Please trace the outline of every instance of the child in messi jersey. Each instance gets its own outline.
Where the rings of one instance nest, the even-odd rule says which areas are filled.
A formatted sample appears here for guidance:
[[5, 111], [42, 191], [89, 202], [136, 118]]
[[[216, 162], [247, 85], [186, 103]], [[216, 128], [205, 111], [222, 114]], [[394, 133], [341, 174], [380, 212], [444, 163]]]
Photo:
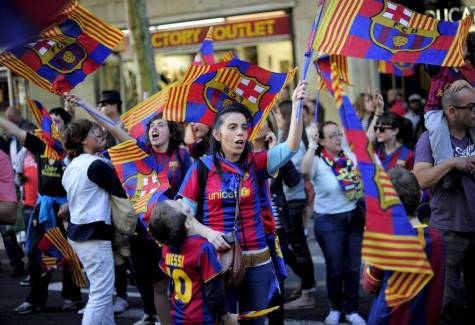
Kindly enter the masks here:
[[213, 245], [204, 238], [196, 234], [192, 226], [192, 217], [186, 212], [187, 208], [178, 201], [166, 200], [153, 209], [149, 224], [149, 231], [156, 240], [164, 245], [160, 264], [160, 268], [171, 278], [171, 294], [170, 301], [171, 305], [170, 318], [170, 324], [215, 324], [217, 319], [228, 325], [237, 324], [237, 315], [228, 313], [222, 275], [222, 267], [218, 260], [216, 251]]
[[393, 272], [382, 270], [372, 266], [366, 268], [363, 275], [362, 286], [366, 292], [378, 294], [371, 309], [367, 325], [393, 325], [406, 324], [411, 325], [438, 324], [442, 307], [442, 302], [445, 264], [444, 259], [444, 248], [443, 239], [439, 231], [433, 228], [429, 228], [421, 223], [417, 217], [410, 217], [415, 213], [421, 198], [421, 193], [419, 185], [414, 175], [405, 168], [398, 166], [388, 172], [395, 190], [399, 196], [414, 228], [423, 242], [424, 249], [434, 274], [430, 280], [416, 296], [409, 301], [401, 304], [396, 307], [389, 307], [386, 301], [385, 292], [389, 280]]

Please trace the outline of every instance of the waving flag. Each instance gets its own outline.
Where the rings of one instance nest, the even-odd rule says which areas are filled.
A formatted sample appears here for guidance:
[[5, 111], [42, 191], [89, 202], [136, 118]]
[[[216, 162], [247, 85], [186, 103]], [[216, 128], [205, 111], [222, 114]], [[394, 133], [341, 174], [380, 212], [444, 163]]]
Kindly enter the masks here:
[[379, 72], [383, 74], [387, 74], [394, 75], [400, 77], [407, 77], [413, 75], [415, 72], [414, 64], [408, 63], [397, 62], [393, 62], [379, 61]]
[[214, 29], [212, 25], [208, 30], [207, 34], [200, 48], [199, 53], [195, 56], [194, 63], [198, 65], [203, 64], [208, 64], [208, 65], [216, 63], [214, 55], [213, 40], [213, 31]]
[[146, 132], [148, 123], [157, 115], [163, 112], [169, 89], [172, 85], [169, 85], [126, 112], [121, 116], [121, 120], [128, 132], [132, 137], [145, 143], [146, 139]]
[[[345, 57], [338, 55], [333, 55], [329, 56], [323, 56], [314, 60], [314, 64], [316, 68], [319, 75], [325, 74], [325, 77], [320, 77], [319, 82], [319, 90], [328, 90], [326, 84], [325, 79], [331, 80], [331, 63], [335, 62], [336, 66], [336, 72], [339, 78], [340, 82], [347, 85], [351, 85], [349, 80], [348, 67], [347, 61]], [[327, 57], [328, 57], [328, 60], [322, 60]]]
[[[385, 299], [389, 307], [394, 307], [410, 300], [420, 292], [433, 276], [433, 272], [423, 248], [423, 240], [417, 236], [417, 232], [412, 226], [388, 176], [381, 165], [376, 161], [374, 149], [370, 143], [365, 133], [353, 107], [344, 92], [336, 73], [335, 74], [336, 64], [334, 61], [331, 66], [332, 72], [330, 81], [323, 75], [328, 88], [333, 94], [337, 103], [339, 115], [347, 138], [352, 150], [356, 156], [363, 182], [363, 189], [365, 194], [366, 212], [366, 222], [363, 243], [362, 256], [366, 263], [387, 271], [393, 272], [385, 291]], [[323, 65], [329, 64], [329, 59], [325, 59], [319, 62]]]
[[386, 0], [341, 0], [337, 1], [331, 1], [325, 13], [314, 45], [317, 52], [328, 54], [336, 54], [367, 59], [375, 59], [396, 62], [419, 63], [446, 66], [462, 66], [464, 62], [463, 47], [473, 19], [472, 15], [465, 17], [462, 21], [456, 22], [441, 21], [415, 12], [401, 5]]
[[123, 34], [116, 28], [106, 24], [92, 15], [89, 11], [78, 5], [74, 0], [56, 19], [54, 24], [45, 30], [35, 39], [0, 54], [0, 64], [4, 65], [26, 79], [30, 80], [42, 88], [57, 94], [62, 94], [70, 90], [85, 79], [87, 75], [98, 69], [111, 52], [123, 38]]
[[40, 129], [35, 130], [35, 135], [44, 142], [47, 146], [45, 153], [46, 156], [51, 159], [58, 160], [62, 159], [65, 153], [61, 140], [61, 137], [59, 132], [55, 126], [47, 110], [40, 102], [30, 99], [25, 99], [28, 107], [32, 113], [36, 121], [37, 125], [39, 125]]
[[55, 227], [48, 230], [43, 237], [38, 243], [38, 247], [41, 255], [39, 256], [41, 265], [45, 272], [57, 269], [59, 266], [68, 267], [71, 273], [73, 282], [78, 286], [84, 288], [88, 286], [82, 270], [82, 266], [76, 254], [68, 242], [62, 234], [58, 227]]
[[184, 80], [177, 85], [171, 87], [165, 106], [164, 117], [168, 120], [179, 122], [197, 122], [209, 125], [213, 124], [216, 112], [225, 106], [235, 102], [240, 103], [248, 108], [252, 115], [251, 127], [254, 128], [249, 139], [252, 140], [267, 117], [279, 93], [294, 77], [296, 69], [293, 69], [287, 73], [274, 73], [261, 68], [254, 64], [240, 60], [236, 57], [229, 61], [221, 62], [216, 64], [199, 66], [193, 65], [185, 72]]
[[151, 211], [155, 205], [166, 197], [161, 195], [169, 188], [168, 178], [166, 174], [157, 174], [156, 160], [145, 152], [136, 144], [136, 140], [129, 140], [111, 148], [108, 152], [113, 164], [114, 168], [131, 203], [138, 215], [140, 221], [147, 227]]
[[49, 1], [47, 5], [38, 6], [38, 0], [9, 0], [7, 1], [1, 1], [0, 24], [0, 30], [5, 31], [0, 34], [0, 53], [7, 49], [17, 46], [34, 38], [45, 28], [49, 26], [72, 0], [59, 0]]

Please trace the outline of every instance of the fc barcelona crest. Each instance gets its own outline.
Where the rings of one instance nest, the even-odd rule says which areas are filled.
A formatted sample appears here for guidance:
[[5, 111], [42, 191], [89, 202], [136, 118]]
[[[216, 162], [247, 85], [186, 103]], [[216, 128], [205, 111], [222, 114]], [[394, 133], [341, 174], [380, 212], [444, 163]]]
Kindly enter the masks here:
[[231, 102], [237, 102], [247, 107], [253, 115], [259, 111], [259, 104], [262, 97], [270, 88], [270, 87], [259, 82], [256, 78], [244, 75], [235, 67], [226, 67], [218, 70], [213, 78], [205, 84], [204, 91], [204, 97], [208, 106], [213, 112], [217, 112], [219, 107], [222, 107]]
[[70, 73], [81, 68], [81, 65], [87, 57], [87, 51], [73, 38], [64, 35], [55, 39], [41, 39], [36, 42], [25, 45], [34, 52], [41, 61], [43, 65], [45, 65], [59, 73], [64, 74]]
[[438, 21], [432, 18], [414, 12], [400, 5], [390, 2], [385, 2], [381, 12], [371, 18], [370, 36], [373, 43], [389, 51], [393, 54], [400, 52], [417, 52], [422, 51], [430, 47], [440, 35], [438, 31]]
[[[146, 204], [151, 195], [158, 190], [161, 186], [161, 182], [155, 170], [148, 174], [144, 174], [138, 173], [129, 178], [124, 181], [123, 186], [127, 193], [131, 199], [130, 200], [137, 212], [144, 212], [148, 209]], [[130, 189], [135, 189], [134, 193], [130, 193]]]

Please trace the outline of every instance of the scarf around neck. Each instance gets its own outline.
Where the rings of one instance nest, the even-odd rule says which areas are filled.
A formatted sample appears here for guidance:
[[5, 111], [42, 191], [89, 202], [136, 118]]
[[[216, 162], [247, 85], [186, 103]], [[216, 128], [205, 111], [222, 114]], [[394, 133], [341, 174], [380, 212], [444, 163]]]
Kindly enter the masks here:
[[352, 201], [355, 200], [361, 199], [363, 196], [361, 178], [360, 178], [356, 167], [351, 159], [342, 151], [338, 154], [338, 159], [336, 160], [323, 148], [321, 152], [321, 157], [323, 160], [332, 170], [348, 200]]

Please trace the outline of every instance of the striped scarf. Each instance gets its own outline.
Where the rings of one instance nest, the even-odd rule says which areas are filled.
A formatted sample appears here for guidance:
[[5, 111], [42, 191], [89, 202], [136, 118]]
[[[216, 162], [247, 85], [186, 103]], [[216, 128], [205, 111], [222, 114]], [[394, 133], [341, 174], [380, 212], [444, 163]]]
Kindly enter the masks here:
[[356, 167], [350, 158], [342, 151], [341, 151], [337, 160], [336, 160], [323, 148], [321, 152], [321, 157], [323, 160], [332, 170], [348, 200], [352, 201], [355, 200], [361, 199], [363, 196], [361, 179], [360, 178]]

